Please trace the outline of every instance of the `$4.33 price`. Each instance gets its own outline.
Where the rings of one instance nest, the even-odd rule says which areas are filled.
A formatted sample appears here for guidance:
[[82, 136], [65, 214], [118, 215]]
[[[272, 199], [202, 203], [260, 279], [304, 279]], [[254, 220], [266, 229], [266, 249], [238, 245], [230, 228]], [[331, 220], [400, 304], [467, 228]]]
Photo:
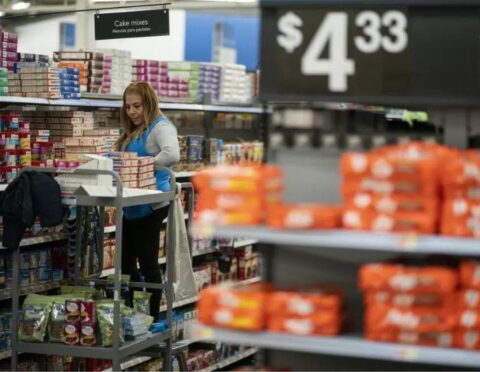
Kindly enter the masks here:
[[[348, 88], [347, 77], [355, 74], [355, 61], [348, 58], [348, 14], [344, 12], [329, 12], [324, 17], [312, 39], [309, 43], [301, 59], [301, 72], [305, 75], [328, 75], [328, 87], [331, 92], [346, 92]], [[366, 10], [357, 14], [355, 18], [355, 25], [360, 28], [361, 34], [354, 37], [354, 45], [362, 53], [370, 54], [383, 50], [388, 53], [400, 53], [408, 47], [407, 18], [403, 12], [396, 10], [388, 10], [381, 15], [374, 11]], [[293, 12], [289, 12], [279, 18], [277, 25], [278, 30], [277, 41], [278, 45], [288, 53], [292, 53], [303, 44], [304, 38], [302, 30], [305, 21]], [[328, 46], [328, 58], [319, 58], [322, 54]], [[382, 28], [387, 30], [386, 35], [382, 34]]]

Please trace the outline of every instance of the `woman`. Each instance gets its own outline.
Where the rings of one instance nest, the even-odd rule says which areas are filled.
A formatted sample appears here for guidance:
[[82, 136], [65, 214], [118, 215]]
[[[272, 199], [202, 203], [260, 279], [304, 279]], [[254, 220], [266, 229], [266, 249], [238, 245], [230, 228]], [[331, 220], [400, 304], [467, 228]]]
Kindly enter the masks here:
[[[158, 167], [171, 167], [178, 162], [180, 157], [178, 140], [176, 127], [163, 115], [159, 109], [157, 96], [150, 85], [144, 82], [136, 82], [131, 84], [125, 89], [120, 116], [124, 131], [116, 144], [116, 149], [120, 151], [136, 152], [140, 156], [155, 156], [155, 175], [157, 182], [157, 188], [162, 191], [170, 191], [170, 177], [168, 172], [159, 170]], [[137, 267], [137, 259], [142, 273], [146, 282], [161, 283], [161, 275], [158, 260], [160, 231], [163, 221], [168, 215], [168, 202], [152, 205], [144, 205], [124, 208], [122, 247], [122, 273], [130, 275], [132, 281], [141, 281]], [[152, 294], [150, 302], [150, 314], [157, 320], [159, 313], [161, 290], [149, 290]]]

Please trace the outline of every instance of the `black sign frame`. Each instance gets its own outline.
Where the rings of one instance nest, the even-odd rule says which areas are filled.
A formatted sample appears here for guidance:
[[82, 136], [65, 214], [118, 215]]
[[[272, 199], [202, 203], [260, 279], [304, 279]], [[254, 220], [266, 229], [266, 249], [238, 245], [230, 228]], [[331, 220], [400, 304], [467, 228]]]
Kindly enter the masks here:
[[152, 9], [154, 10], [136, 11], [96, 14], [94, 15], [95, 27], [95, 40], [104, 40], [126, 38], [148, 37], [157, 36], [164, 36], [169, 35], [169, 9]]

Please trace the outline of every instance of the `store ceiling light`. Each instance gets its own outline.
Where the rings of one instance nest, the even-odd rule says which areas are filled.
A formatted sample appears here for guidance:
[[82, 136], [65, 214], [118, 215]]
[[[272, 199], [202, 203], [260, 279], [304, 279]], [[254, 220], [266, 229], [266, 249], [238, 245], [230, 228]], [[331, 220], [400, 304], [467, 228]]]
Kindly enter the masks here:
[[31, 5], [31, 3], [30, 2], [21, 1], [14, 3], [12, 6], [12, 10], [23, 10], [28, 9]]
[[0, 17], [6, 16], [4, 15], [7, 14], [3, 11], [0, 11]]

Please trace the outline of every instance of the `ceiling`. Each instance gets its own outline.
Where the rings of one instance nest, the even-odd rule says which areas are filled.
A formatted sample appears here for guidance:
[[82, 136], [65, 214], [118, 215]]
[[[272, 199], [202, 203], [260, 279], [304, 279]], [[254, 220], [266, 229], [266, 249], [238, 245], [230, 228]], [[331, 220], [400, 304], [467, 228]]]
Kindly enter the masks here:
[[149, 6], [164, 3], [170, 3], [169, 9], [181, 9], [205, 11], [219, 11], [238, 14], [258, 14], [258, 0], [153, 0], [146, 0], [142, 1], [134, 0], [35, 0], [23, 0], [31, 5], [27, 9], [17, 10], [13, 9], [14, 4], [21, 0], [0, 0], [0, 11], [5, 12], [5, 17], [42, 14], [60, 12], [71, 12], [81, 8], [83, 9], [88, 8], [93, 10], [97, 9], [106, 8], [144, 5]]

